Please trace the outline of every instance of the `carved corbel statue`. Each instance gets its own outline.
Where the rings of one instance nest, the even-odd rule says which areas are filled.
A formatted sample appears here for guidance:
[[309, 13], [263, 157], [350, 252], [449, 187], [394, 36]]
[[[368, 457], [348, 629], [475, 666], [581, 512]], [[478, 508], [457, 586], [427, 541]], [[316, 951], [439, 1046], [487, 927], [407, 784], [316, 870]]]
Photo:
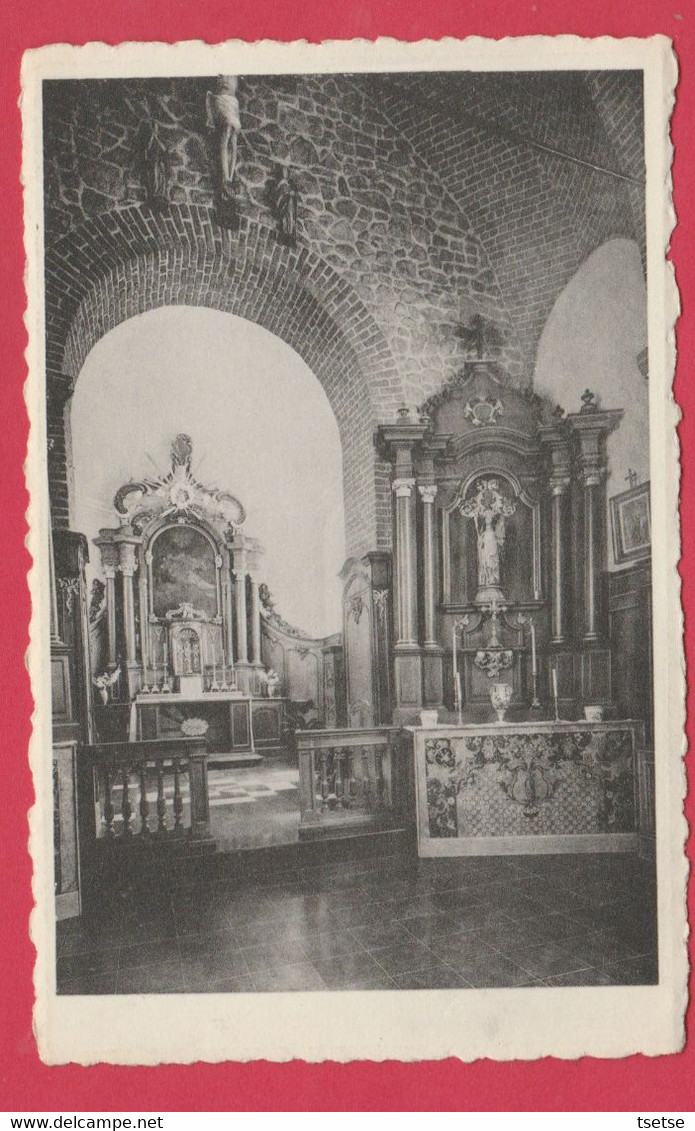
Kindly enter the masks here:
[[167, 149], [159, 134], [159, 123], [155, 120], [145, 120], [141, 125], [138, 131], [136, 143], [139, 149], [139, 163], [141, 168], [147, 203], [151, 205], [163, 205], [169, 202], [169, 169]]
[[296, 242], [298, 205], [298, 190], [295, 182], [286, 166], [278, 165], [276, 169], [276, 179], [271, 190], [271, 198], [273, 210], [278, 226], [278, 236], [282, 242], [292, 246]]
[[217, 175], [218, 187], [221, 196], [229, 200], [233, 199], [233, 184], [237, 163], [237, 149], [238, 135], [241, 131], [240, 110], [237, 95], [238, 80], [236, 76], [219, 76], [217, 80], [217, 89], [206, 93], [207, 129], [213, 133], [216, 146]]

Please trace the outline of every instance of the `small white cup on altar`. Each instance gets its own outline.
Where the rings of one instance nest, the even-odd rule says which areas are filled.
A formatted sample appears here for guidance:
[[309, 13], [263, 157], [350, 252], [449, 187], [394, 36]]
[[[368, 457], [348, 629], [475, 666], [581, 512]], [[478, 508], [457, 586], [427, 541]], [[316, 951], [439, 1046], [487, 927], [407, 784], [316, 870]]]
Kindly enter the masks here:
[[599, 722], [603, 721], [604, 715], [604, 707], [601, 705], [588, 705], [584, 707], [584, 716], [586, 721], [593, 722]]
[[419, 715], [421, 727], [426, 728], [436, 727], [438, 724], [438, 712], [435, 708], [434, 710], [422, 710]]

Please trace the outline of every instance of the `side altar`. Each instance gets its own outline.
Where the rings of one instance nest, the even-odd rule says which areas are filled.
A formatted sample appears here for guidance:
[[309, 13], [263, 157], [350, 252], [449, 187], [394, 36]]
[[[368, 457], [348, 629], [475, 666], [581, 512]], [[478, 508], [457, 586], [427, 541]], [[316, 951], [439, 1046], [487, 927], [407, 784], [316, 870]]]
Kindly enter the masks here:
[[644, 724], [633, 720], [614, 720], [597, 722], [554, 720], [405, 728], [412, 745], [416, 787], [418, 850], [421, 856], [491, 855], [523, 853], [634, 851], [637, 845], [637, 761], [644, 748]]
[[254, 718], [258, 718], [263, 736], [260, 746], [279, 742], [283, 723], [284, 699], [274, 696], [275, 683], [263, 664], [261, 652], [261, 608], [258, 571], [263, 552], [258, 542], [244, 531], [246, 516], [242, 503], [229, 492], [204, 486], [192, 474], [192, 440], [182, 433], [171, 444], [171, 470], [165, 475], [130, 480], [117, 491], [113, 502], [119, 526], [100, 530], [97, 544], [104, 576], [105, 638], [98, 647], [106, 666], [95, 682], [106, 704], [114, 682], [121, 692], [119, 698], [130, 702], [129, 736], [131, 740], [159, 739], [180, 734], [182, 725], [194, 718], [206, 722], [209, 748], [214, 753], [254, 751]]

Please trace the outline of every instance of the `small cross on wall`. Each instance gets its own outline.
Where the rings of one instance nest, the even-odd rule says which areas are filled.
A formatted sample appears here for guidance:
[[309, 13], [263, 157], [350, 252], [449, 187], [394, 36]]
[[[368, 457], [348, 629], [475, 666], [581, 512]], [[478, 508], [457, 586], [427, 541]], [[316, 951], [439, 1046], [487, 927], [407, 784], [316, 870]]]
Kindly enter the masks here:
[[630, 489], [634, 488], [638, 482], [638, 476], [637, 472], [633, 468], [629, 468], [627, 476], [625, 478], [628, 483]]

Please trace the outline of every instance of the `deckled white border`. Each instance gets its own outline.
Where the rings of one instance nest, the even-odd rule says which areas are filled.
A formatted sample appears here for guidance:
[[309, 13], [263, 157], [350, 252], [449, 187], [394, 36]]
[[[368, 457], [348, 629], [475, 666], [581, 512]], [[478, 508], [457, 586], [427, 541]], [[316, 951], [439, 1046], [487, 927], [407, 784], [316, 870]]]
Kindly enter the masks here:
[[[26, 53], [22, 68], [27, 276], [28, 377], [26, 399], [31, 421], [27, 474], [30, 495], [28, 544], [34, 563], [30, 578], [33, 608], [29, 665], [36, 706], [30, 756], [37, 798], [30, 815], [30, 846], [35, 868], [31, 936], [37, 946], [35, 1028], [41, 1057], [48, 1063], [144, 1063], [299, 1058], [314, 1060], [462, 1058], [612, 1057], [677, 1052], [683, 1045], [687, 971], [685, 893], [687, 869], [683, 846], [688, 830], [683, 816], [685, 687], [680, 586], [676, 568], [679, 559], [677, 410], [671, 392], [675, 358], [674, 325], [679, 307], [673, 271], [664, 258], [675, 219], [670, 200], [672, 151], [667, 130], [678, 69], [667, 38], [586, 40], [564, 36], [493, 40], [477, 38], [406, 44], [391, 40], [277, 44], [231, 42], [213, 47], [202, 43], [51, 46]], [[48, 633], [47, 498], [45, 430], [42, 233], [41, 79], [152, 76], [450, 70], [498, 71], [644, 68], [646, 117], [651, 464], [653, 547], [655, 711], [660, 985], [655, 987], [612, 987], [151, 996], [139, 1003], [128, 997], [56, 997], [55, 992], [50, 700]]]

